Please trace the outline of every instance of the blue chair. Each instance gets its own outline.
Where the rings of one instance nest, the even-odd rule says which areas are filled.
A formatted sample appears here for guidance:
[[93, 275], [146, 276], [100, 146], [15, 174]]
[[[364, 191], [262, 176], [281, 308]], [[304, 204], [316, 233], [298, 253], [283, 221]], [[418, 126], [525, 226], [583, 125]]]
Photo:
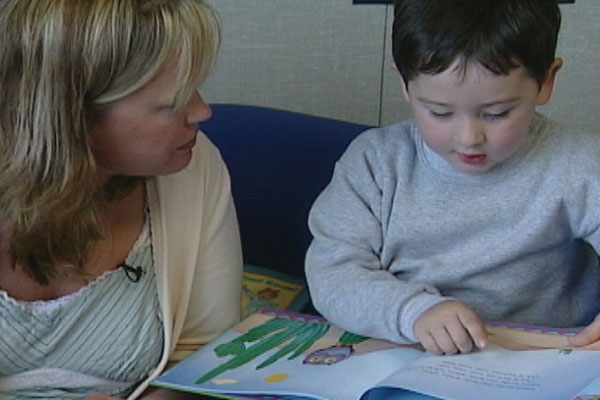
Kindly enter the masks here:
[[233, 196], [240, 227], [244, 263], [265, 267], [304, 279], [304, 257], [312, 238], [307, 225], [308, 213], [313, 202], [330, 180], [335, 163], [352, 140], [369, 126], [293, 112], [261, 107], [229, 104], [214, 104], [212, 118], [200, 124], [200, 128], [220, 150], [231, 176]]

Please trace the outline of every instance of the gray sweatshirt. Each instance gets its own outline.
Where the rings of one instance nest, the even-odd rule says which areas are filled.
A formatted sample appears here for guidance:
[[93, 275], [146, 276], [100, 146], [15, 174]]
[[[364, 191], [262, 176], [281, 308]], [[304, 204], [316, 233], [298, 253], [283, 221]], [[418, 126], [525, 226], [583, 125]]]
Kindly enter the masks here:
[[455, 169], [421, 140], [413, 120], [383, 128], [367, 131], [354, 140], [336, 166], [332, 180], [315, 202], [308, 220], [314, 238], [306, 257], [306, 274], [315, 308], [332, 322], [349, 331], [398, 342], [416, 341], [413, 331], [414, 321], [427, 309], [442, 301], [454, 299], [467, 303], [483, 320], [499, 320], [557, 327], [569, 327], [589, 323], [600, 310], [600, 277], [597, 253], [600, 247], [600, 134], [560, 132], [544, 117], [535, 115], [526, 142], [507, 161], [482, 174], [466, 174]]

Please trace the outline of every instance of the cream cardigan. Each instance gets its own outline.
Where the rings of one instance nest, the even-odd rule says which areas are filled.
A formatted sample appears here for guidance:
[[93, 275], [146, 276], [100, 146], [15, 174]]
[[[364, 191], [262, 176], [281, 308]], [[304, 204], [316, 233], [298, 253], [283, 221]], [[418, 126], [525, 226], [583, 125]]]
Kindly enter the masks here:
[[152, 238], [159, 294], [164, 326], [164, 351], [158, 367], [127, 399], [136, 399], [147, 387], [149, 382], [161, 373], [177, 345], [198, 346], [207, 342], [239, 320], [240, 312], [242, 261], [237, 219], [231, 196], [229, 175], [218, 151], [203, 133], [199, 133], [192, 159], [187, 167], [178, 173], [149, 179], [147, 184], [152, 230]]

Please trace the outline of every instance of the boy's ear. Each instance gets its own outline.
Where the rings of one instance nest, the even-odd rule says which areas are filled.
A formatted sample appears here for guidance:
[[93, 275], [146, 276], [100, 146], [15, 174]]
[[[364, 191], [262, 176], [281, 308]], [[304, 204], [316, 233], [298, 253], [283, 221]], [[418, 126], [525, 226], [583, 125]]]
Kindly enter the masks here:
[[556, 58], [551, 65], [543, 81], [536, 99], [536, 105], [542, 105], [546, 104], [550, 100], [557, 74], [563, 64], [563, 60], [560, 58]]
[[409, 97], [407, 84], [401, 74], [400, 76], [400, 80], [402, 95], [404, 99], [407, 103], [410, 103], [410, 97]]
[[402, 75], [397, 67], [395, 62], [392, 61], [392, 67], [398, 74], [400, 78], [401, 87], [402, 95], [406, 102], [410, 104], [410, 99], [408, 95], [408, 91], [407, 84]]

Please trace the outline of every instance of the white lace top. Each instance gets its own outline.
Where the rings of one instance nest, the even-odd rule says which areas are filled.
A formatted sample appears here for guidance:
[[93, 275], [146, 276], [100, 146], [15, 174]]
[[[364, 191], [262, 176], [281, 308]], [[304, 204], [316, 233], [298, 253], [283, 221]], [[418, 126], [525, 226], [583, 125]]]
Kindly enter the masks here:
[[127, 277], [123, 269], [108, 271], [86, 286], [74, 293], [54, 300], [28, 302], [16, 300], [0, 289], [0, 399], [28, 399], [33, 398], [56, 399], [82, 398], [88, 393], [97, 391], [124, 398], [157, 367], [162, 354], [164, 336], [160, 311], [152, 251], [149, 217], [146, 222], [142, 231], [126, 260], [127, 265], [142, 267], [143, 272], [140, 281], [134, 282]]

